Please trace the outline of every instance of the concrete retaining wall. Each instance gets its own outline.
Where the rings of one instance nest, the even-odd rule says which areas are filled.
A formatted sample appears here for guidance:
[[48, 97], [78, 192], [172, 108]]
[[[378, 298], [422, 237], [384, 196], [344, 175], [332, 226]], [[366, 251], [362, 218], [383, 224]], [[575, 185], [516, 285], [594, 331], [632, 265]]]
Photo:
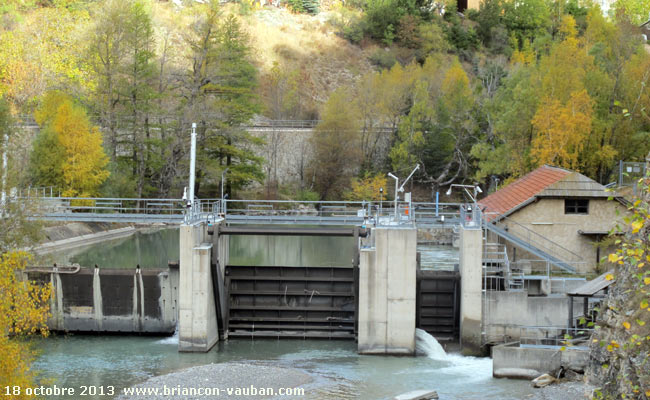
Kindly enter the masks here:
[[[485, 313], [484, 320], [486, 324], [486, 333], [488, 338], [505, 338], [505, 340], [519, 340], [521, 326], [542, 326], [551, 327], [566, 326], [568, 322], [568, 297], [561, 295], [530, 297], [525, 291], [519, 292], [509, 291], [487, 291], [486, 296]], [[576, 301], [574, 305], [574, 315], [582, 315], [582, 302]]]
[[509, 344], [499, 345], [492, 348], [493, 368], [493, 376], [499, 378], [508, 378], [533, 379], [545, 373], [552, 374], [561, 367], [576, 370], [583, 370], [589, 358], [589, 354], [588, 350], [567, 349], [561, 352], [559, 348], [537, 348], [519, 347], [519, 343], [507, 343]]

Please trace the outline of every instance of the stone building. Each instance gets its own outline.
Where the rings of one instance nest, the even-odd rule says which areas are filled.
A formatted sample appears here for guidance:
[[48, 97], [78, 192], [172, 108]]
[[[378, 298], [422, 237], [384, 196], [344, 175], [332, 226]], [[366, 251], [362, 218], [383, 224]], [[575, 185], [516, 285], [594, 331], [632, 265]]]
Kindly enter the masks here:
[[[594, 273], [599, 271], [598, 264], [600, 259], [608, 254], [607, 242], [603, 241], [619, 219], [627, 212], [626, 200], [609, 191], [601, 184], [577, 172], [545, 165], [479, 201], [479, 205], [488, 220], [515, 236], [570, 264], [578, 273]], [[506, 245], [507, 253], [510, 263], [519, 266], [526, 275], [543, 272], [547, 267], [547, 263], [542, 259], [502, 238], [493, 239]]]

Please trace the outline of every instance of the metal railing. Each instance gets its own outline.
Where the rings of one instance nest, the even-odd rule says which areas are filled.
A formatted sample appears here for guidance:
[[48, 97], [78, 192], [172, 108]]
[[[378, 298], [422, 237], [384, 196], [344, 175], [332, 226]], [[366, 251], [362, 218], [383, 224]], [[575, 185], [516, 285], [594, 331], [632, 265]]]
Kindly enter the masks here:
[[474, 204], [463, 204], [460, 208], [460, 222], [464, 227], [469, 228], [473, 228], [480, 229], [482, 226], [482, 213], [478, 205]]
[[19, 188], [15, 188], [11, 190], [10, 197], [15, 197], [19, 198], [26, 197], [61, 197], [61, 191], [53, 186], [49, 186], [47, 187], [35, 187]]
[[[551, 263], [555, 261], [561, 261], [561, 264], [565, 264], [576, 271], [586, 263], [581, 256], [540, 234], [509, 218], [496, 213], [486, 213], [486, 217], [485, 224], [494, 224], [494, 221], [502, 226], [494, 225], [494, 226], [503, 230], [509, 235], [526, 243], [530, 246], [542, 251], [556, 260], [552, 260]], [[550, 261], [547, 257], [545, 261]]]
[[259, 128], [269, 127], [272, 128], [290, 128], [309, 129], [313, 128], [319, 124], [321, 120], [268, 120], [264, 121], [256, 121], [249, 123], [250, 127]]
[[589, 346], [589, 339], [594, 330], [593, 329], [573, 328], [550, 326], [522, 326], [520, 329], [520, 347], [526, 347], [541, 348], [560, 349], [564, 347], [582, 350], [587, 350]]
[[110, 220], [110, 216], [115, 216], [115, 220], [126, 221], [130, 215], [135, 222], [145, 220], [147, 216], [156, 216], [150, 220], [165, 222], [187, 222], [220, 218], [226, 218], [232, 223], [270, 223], [368, 225], [410, 224], [427, 225], [454, 224], [460, 221], [461, 204], [455, 203], [397, 202], [397, 213], [395, 213], [395, 202], [346, 201], [247, 200], [231, 199], [197, 199], [190, 206], [184, 199], [89, 198], [59, 197], [49, 194], [48, 188], [32, 189], [24, 191], [15, 191], [9, 201], [22, 203], [25, 209], [29, 208], [33, 218], [60, 220], [92, 221], [94, 217], [102, 221]]
[[515, 261], [511, 261], [511, 265], [521, 271], [523, 275], [529, 278], [542, 277], [549, 278], [560, 277], [585, 278], [587, 273], [578, 271], [584, 271], [585, 269], [579, 267], [586, 265], [587, 261], [577, 262], [570, 262], [570, 264], [577, 268], [576, 272], [570, 273], [546, 260], [541, 259], [519, 258]]

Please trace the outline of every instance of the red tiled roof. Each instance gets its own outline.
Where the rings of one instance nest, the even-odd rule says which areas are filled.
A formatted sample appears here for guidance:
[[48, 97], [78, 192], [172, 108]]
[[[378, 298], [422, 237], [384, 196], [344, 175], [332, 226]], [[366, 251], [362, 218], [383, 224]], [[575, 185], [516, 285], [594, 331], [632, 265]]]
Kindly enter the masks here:
[[486, 219], [491, 220], [498, 214], [502, 215], [508, 213], [527, 201], [532, 199], [546, 188], [562, 179], [572, 172], [564, 169], [544, 165], [486, 197], [478, 202], [486, 215]]

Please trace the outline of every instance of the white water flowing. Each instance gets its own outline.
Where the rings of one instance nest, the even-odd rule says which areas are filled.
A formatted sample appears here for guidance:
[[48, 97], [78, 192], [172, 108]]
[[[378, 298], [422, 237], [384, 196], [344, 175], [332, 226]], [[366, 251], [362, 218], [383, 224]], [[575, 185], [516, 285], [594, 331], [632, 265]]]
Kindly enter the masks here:
[[157, 344], [169, 344], [178, 345], [179, 341], [179, 336], [178, 325], [177, 325], [173, 335], [163, 339], [156, 341]]
[[425, 355], [429, 358], [439, 360], [444, 360], [448, 358], [446, 353], [443, 348], [437, 340], [432, 336], [425, 331], [421, 329], [416, 328], [416, 353]]

